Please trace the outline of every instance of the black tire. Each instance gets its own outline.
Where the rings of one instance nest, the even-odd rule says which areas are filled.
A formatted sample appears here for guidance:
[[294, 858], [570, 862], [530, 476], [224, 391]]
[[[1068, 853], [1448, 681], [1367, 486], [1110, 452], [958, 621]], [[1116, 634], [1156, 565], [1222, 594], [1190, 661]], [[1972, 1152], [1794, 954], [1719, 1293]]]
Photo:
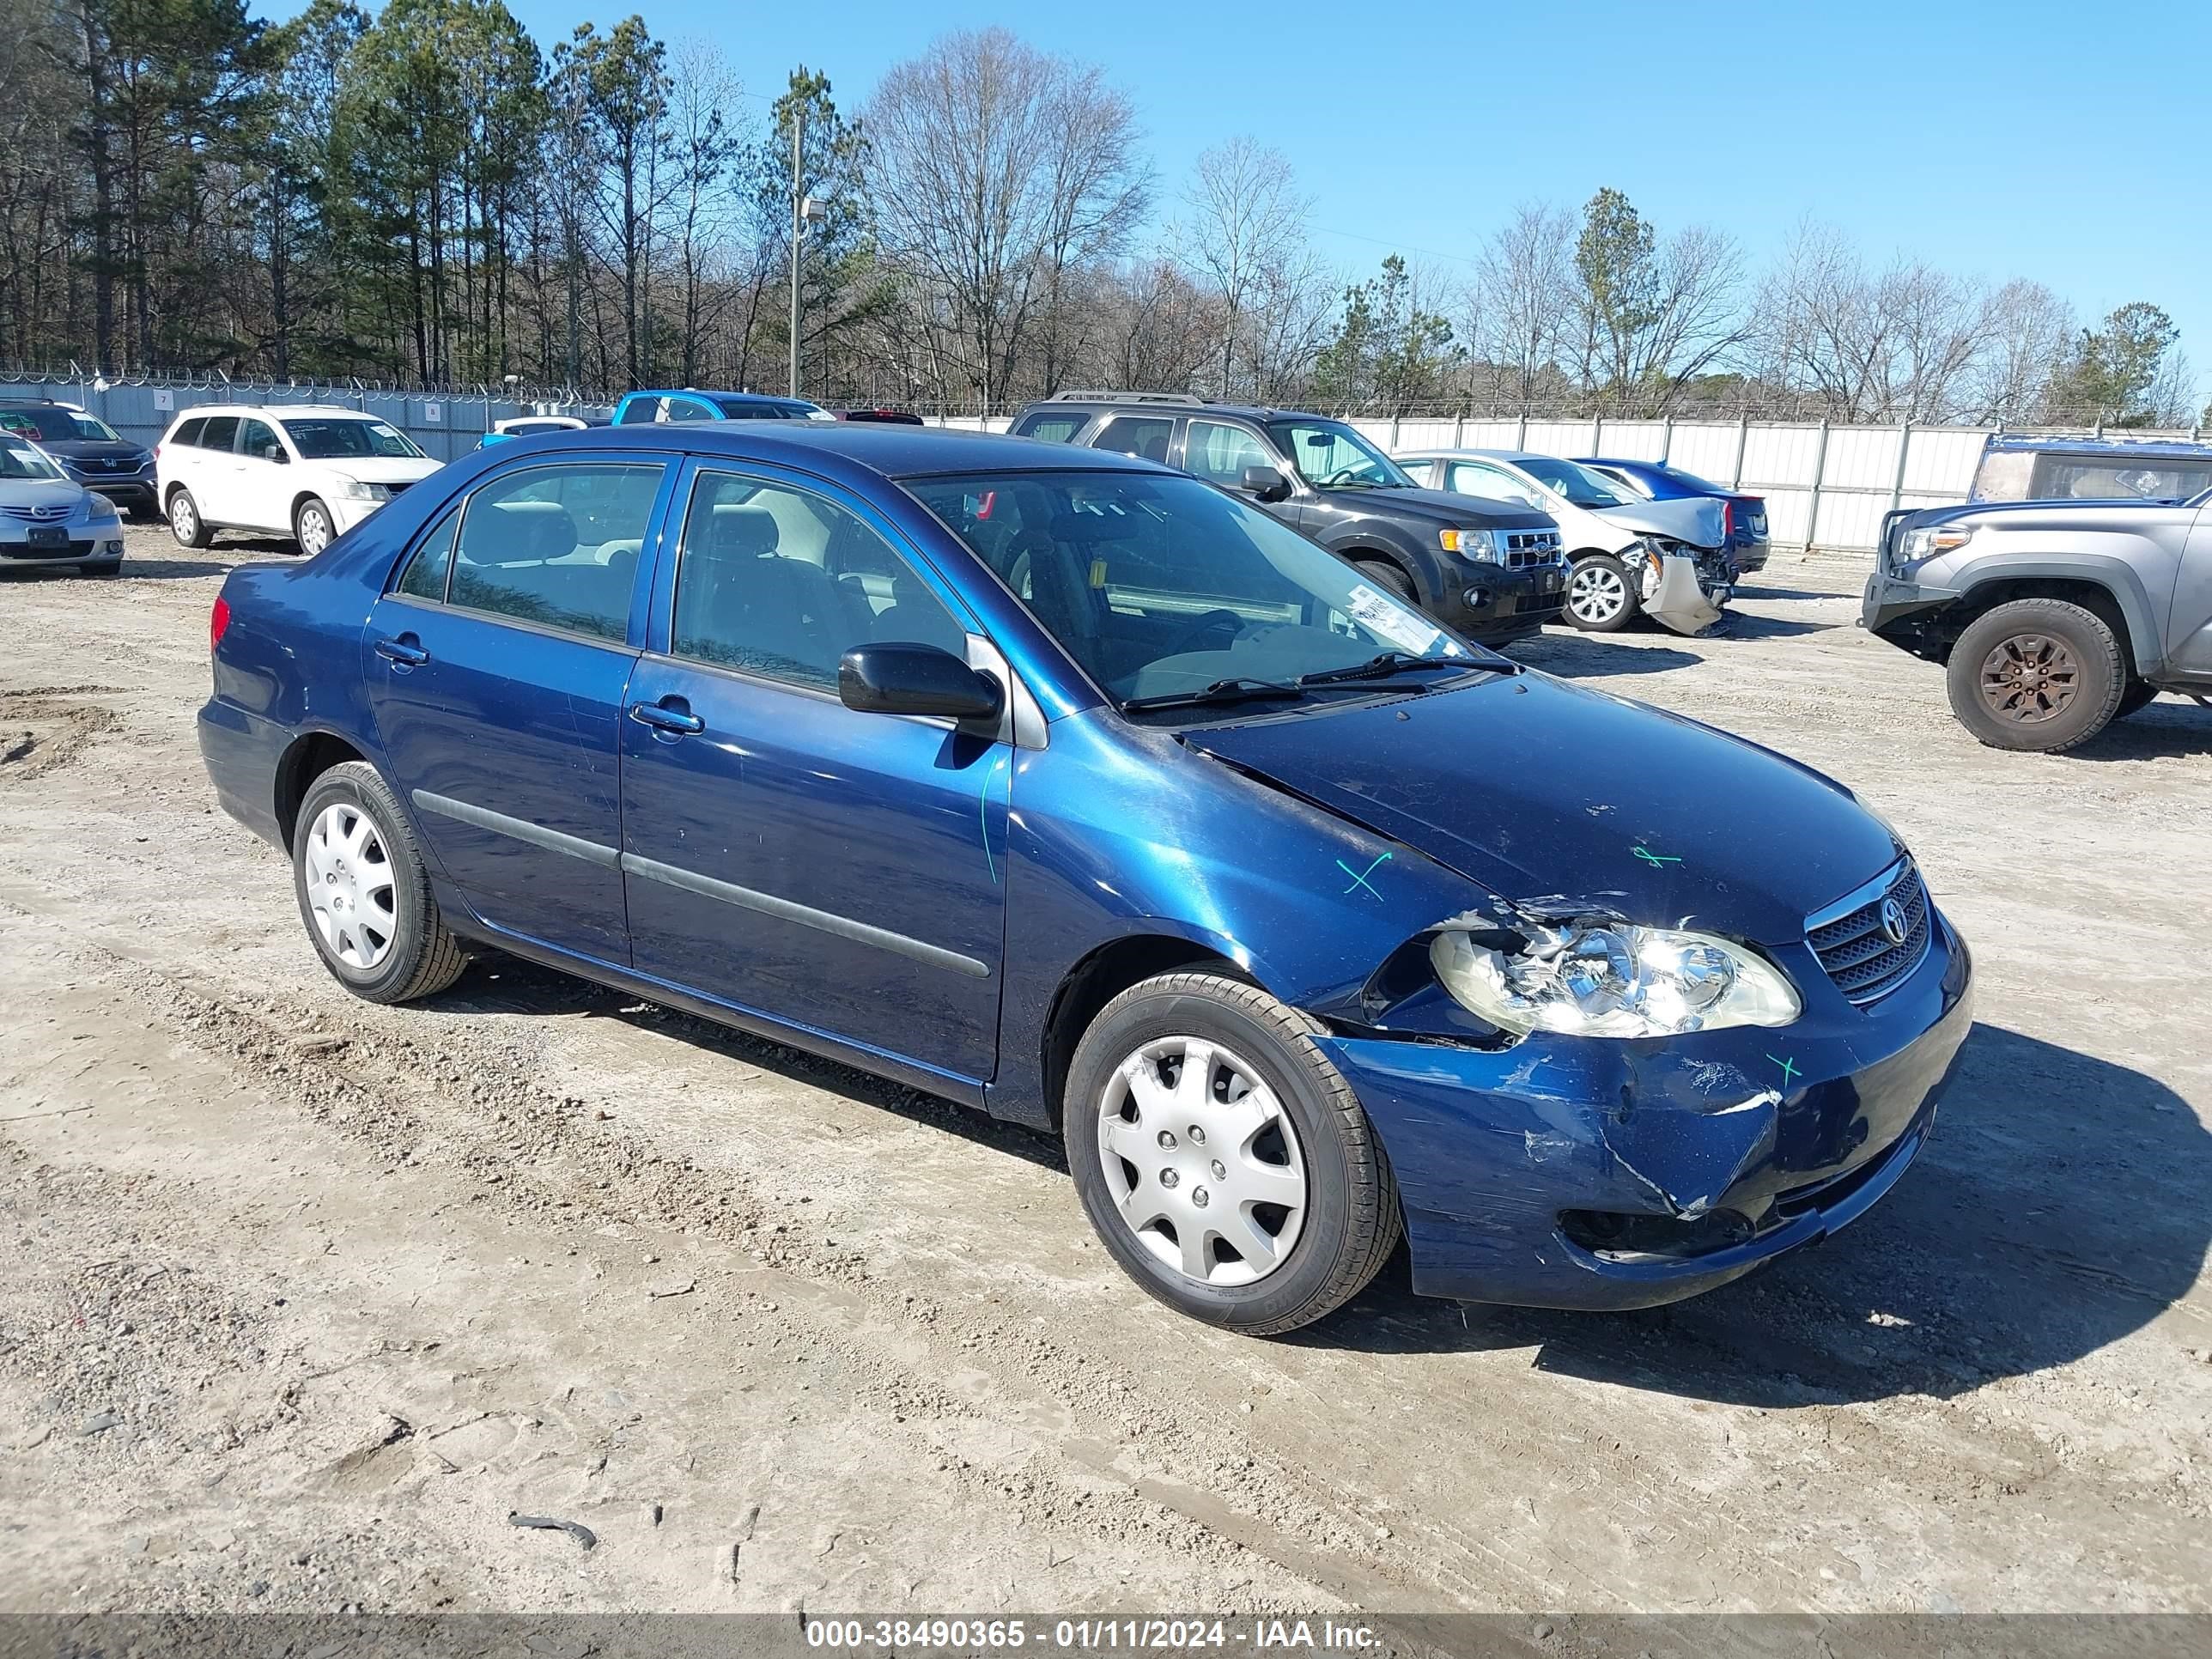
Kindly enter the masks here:
[[[302, 556], [313, 557], [326, 548], [337, 534], [335, 520], [326, 505], [318, 498], [310, 497], [300, 503], [295, 512], [293, 523], [294, 538]], [[311, 546], [311, 538], [319, 526], [319, 536]]]
[[[1091, 1022], [1072, 1057], [1061, 1114], [1069, 1162], [1084, 1208], [1099, 1237], [1123, 1269], [1152, 1296], [1193, 1318], [1249, 1335], [1272, 1335], [1299, 1328], [1327, 1316], [1360, 1291], [1379, 1272], [1401, 1234], [1399, 1194], [1383, 1148], [1347, 1082], [1312, 1040], [1326, 1028], [1255, 986], [1212, 972], [1190, 970], [1150, 978], [1113, 999]], [[1279, 1265], [1247, 1285], [1215, 1285], [1186, 1275], [1152, 1253], [1121, 1215], [1107, 1171], [1101, 1137], [1109, 1091], [1124, 1061], [1150, 1042], [1176, 1036], [1200, 1038], [1229, 1052], [1273, 1092], [1297, 1141], [1307, 1182], [1303, 1226]]]
[[1372, 559], [1354, 559], [1352, 562], [1367, 580], [1408, 604], [1419, 604], [1413, 580], [1396, 565], [1386, 561]]
[[2130, 679], [2118, 641], [2111, 627], [2092, 611], [2067, 601], [2038, 598], [2001, 604], [1967, 625], [1953, 647], [1946, 673], [1950, 705], [1961, 724], [1985, 745], [2013, 750], [2059, 753], [2094, 738], [2115, 716]]
[[212, 544], [213, 531], [200, 513], [196, 501], [188, 490], [181, 488], [171, 493], [165, 513], [174, 538], [179, 544], [196, 549], [205, 549]]
[[[1561, 618], [1581, 631], [1610, 633], [1623, 630], [1634, 622], [1642, 611], [1639, 580], [1620, 560], [1608, 554], [1592, 553], [1577, 556], [1572, 560], [1567, 579], [1567, 596]], [[1594, 601], [1601, 596], [1617, 600], [1617, 608], [1607, 610]], [[1583, 614], [1577, 614], [1577, 580], [1583, 581]]]
[[2131, 678], [2116, 708], [2112, 719], [2116, 720], [2126, 719], [2152, 703], [2159, 695], [2159, 687], [2141, 679]]
[[[372, 765], [355, 761], [333, 767], [316, 778], [301, 804], [293, 839], [295, 894], [305, 928], [325, 966], [346, 989], [370, 1001], [389, 1004], [425, 998], [450, 986], [466, 967], [466, 954], [441, 921], [419, 847], [392, 792]], [[322, 815], [333, 807], [349, 808], [368, 819], [384, 851], [391, 878], [392, 902], [386, 951], [371, 963], [358, 965], [343, 962], [325, 940], [309, 897], [311, 842]]]

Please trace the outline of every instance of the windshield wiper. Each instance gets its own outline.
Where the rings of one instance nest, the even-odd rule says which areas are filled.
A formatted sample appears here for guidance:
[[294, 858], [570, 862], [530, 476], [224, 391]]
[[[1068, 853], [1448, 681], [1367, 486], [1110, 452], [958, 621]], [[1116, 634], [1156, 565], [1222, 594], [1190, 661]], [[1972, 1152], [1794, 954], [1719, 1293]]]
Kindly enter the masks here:
[[1386, 651], [1361, 663], [1345, 667], [1303, 674], [1297, 683], [1301, 686], [1383, 678], [1413, 669], [1437, 668], [1475, 669], [1488, 666], [1466, 656], [1432, 654], [1411, 655], [1395, 651]]
[[1241, 677], [1217, 681], [1199, 690], [1153, 696], [1125, 701], [1121, 706], [1124, 713], [1226, 703], [1271, 698], [1297, 699], [1304, 696], [1303, 682], [1278, 682]]

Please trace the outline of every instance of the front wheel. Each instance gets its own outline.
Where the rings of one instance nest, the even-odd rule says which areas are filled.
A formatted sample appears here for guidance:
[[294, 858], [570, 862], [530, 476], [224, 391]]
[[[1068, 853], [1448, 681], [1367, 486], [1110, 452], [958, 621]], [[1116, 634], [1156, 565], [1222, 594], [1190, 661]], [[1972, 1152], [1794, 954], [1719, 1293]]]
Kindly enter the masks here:
[[1982, 744], [2008, 750], [2058, 753], [2091, 739], [2114, 718], [2128, 685], [2128, 672], [2114, 630], [2092, 611], [2067, 601], [2039, 598], [2000, 604], [1967, 626], [1953, 647], [1947, 669], [1947, 690], [1955, 716]]
[[374, 767], [358, 761], [332, 767], [314, 781], [301, 808], [293, 846], [296, 894], [304, 923], [326, 968], [346, 988], [369, 1001], [393, 1004], [428, 996], [451, 985], [465, 967], [466, 957], [441, 918], [423, 860], [393, 795]]
[[1622, 562], [1610, 555], [1593, 553], [1573, 562], [1568, 581], [1564, 615], [1573, 626], [1584, 631], [1616, 632], [1630, 625], [1642, 609], [1638, 583]]
[[1401, 1232], [1399, 1198], [1383, 1148], [1346, 1079], [1314, 1042], [1320, 1025], [1257, 988], [1214, 973], [1196, 971], [1159, 975], [1124, 991], [1098, 1013], [1078, 1046], [1066, 1079], [1062, 1116], [1068, 1159], [1086, 1216], [1118, 1264], [1153, 1297], [1195, 1318], [1249, 1335], [1283, 1334], [1319, 1320], [1358, 1293], [1378, 1273]]
[[336, 532], [330, 510], [319, 499], [310, 498], [301, 504], [295, 514], [295, 538], [303, 555], [311, 558], [319, 554], [335, 539]]
[[187, 489], [179, 489], [169, 498], [167, 517], [175, 540], [182, 545], [195, 549], [206, 549], [212, 542], [212, 531], [201, 516], [195, 500]]
[[1418, 603], [1413, 582], [1408, 575], [1394, 564], [1381, 560], [1354, 560], [1355, 568], [1370, 582], [1410, 605]]

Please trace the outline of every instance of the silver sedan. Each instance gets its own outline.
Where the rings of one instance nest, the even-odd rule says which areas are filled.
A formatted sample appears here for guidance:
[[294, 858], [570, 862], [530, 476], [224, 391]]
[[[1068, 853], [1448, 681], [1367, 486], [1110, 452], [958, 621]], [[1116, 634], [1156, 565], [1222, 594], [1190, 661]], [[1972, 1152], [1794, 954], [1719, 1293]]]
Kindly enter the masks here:
[[0, 431], [0, 568], [72, 563], [85, 575], [113, 576], [120, 571], [124, 550], [123, 530], [118, 511], [112, 501], [69, 479], [50, 459], [31, 443]]

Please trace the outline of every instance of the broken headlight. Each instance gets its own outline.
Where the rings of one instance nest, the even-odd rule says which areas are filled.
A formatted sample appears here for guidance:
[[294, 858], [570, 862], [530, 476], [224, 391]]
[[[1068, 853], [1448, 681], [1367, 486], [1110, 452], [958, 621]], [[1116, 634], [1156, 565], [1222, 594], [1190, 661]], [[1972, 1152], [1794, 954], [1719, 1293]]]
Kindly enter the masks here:
[[1596, 921], [1528, 926], [1522, 944], [1497, 947], [1462, 930], [1447, 930], [1435, 937], [1429, 953], [1437, 977], [1455, 999], [1475, 1015], [1516, 1036], [1534, 1030], [1609, 1039], [1658, 1036], [1741, 1025], [1778, 1026], [1790, 1024], [1802, 1012], [1800, 998], [1782, 972], [1742, 945], [1698, 933]]

